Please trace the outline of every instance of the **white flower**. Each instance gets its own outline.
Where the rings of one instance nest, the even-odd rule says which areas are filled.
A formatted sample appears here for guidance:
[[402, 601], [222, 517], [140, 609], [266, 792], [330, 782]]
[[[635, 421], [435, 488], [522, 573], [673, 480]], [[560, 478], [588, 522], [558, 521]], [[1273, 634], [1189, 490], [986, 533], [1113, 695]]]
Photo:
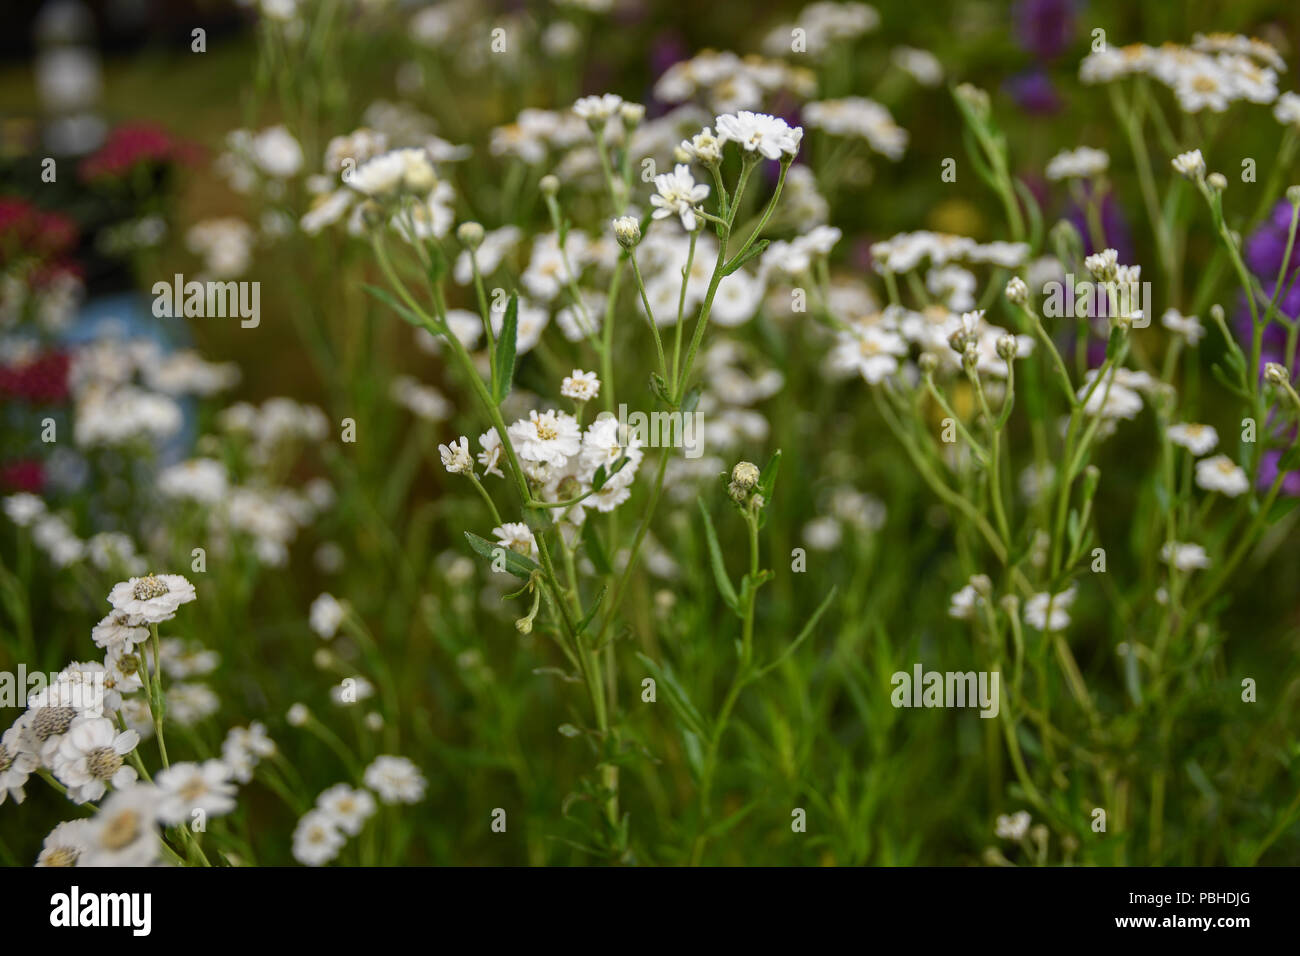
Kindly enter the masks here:
[[1075, 598], [1075, 590], [1071, 587], [1064, 592], [1054, 595], [1046, 592], [1035, 594], [1026, 601], [1024, 607], [1024, 620], [1039, 631], [1054, 632], [1064, 630], [1070, 623], [1069, 608]]
[[303, 162], [303, 154], [299, 143], [283, 125], [277, 125], [262, 131], [252, 138], [250, 146], [251, 157], [256, 165], [265, 173], [275, 178], [286, 179], [293, 177], [301, 170]]
[[948, 613], [949, 617], [962, 620], [970, 620], [974, 618], [976, 610], [982, 601], [980, 596], [972, 584], [967, 584], [951, 596]]
[[1205, 455], [1212, 451], [1218, 444], [1218, 438], [1217, 431], [1211, 426], [1194, 423], [1181, 423], [1169, 427], [1168, 436], [1171, 442], [1188, 450], [1195, 456]]
[[[485, 233], [481, 243], [473, 250], [465, 249], [459, 253], [453, 271], [453, 278], [459, 285], [469, 285], [473, 280], [475, 264], [481, 277], [489, 276], [499, 268], [504, 259], [517, 245], [522, 235], [521, 230], [515, 226], [506, 226], [491, 232]], [[474, 316], [474, 322], [481, 328], [478, 318]]]
[[1162, 546], [1161, 559], [1170, 564], [1177, 570], [1186, 572], [1198, 569], [1204, 569], [1210, 567], [1210, 561], [1204, 548], [1199, 544], [1171, 541]]
[[301, 703], [294, 703], [287, 712], [286, 716], [286, 720], [289, 725], [293, 727], [303, 727], [312, 717], [310, 710], [306, 706]]
[[229, 482], [225, 464], [210, 458], [197, 458], [168, 467], [160, 472], [157, 479], [158, 490], [166, 497], [191, 500], [209, 505], [216, 505], [226, 496]]
[[1194, 346], [1198, 344], [1204, 334], [1204, 330], [1196, 316], [1184, 316], [1177, 310], [1172, 308], [1165, 311], [1161, 320], [1163, 326], [1181, 335], [1189, 344]]
[[119, 732], [113, 721], [103, 717], [82, 716], [75, 719], [62, 739], [54, 755], [53, 772], [68, 789], [68, 796], [75, 803], [80, 804], [100, 799], [110, 784], [117, 790], [136, 782], [137, 776], [135, 769], [125, 764], [123, 757], [134, 749], [139, 741], [139, 734], [130, 730]]
[[201, 764], [191, 762], [177, 763], [159, 773], [155, 779], [159, 794], [157, 814], [159, 820], [168, 825], [191, 824], [195, 818], [194, 811], [201, 811], [206, 816], [220, 816], [231, 812], [236, 806], [235, 796], [236, 788], [232, 781], [232, 770], [220, 760], [210, 759]]
[[204, 683], [177, 683], [167, 688], [165, 704], [167, 716], [182, 726], [190, 726], [211, 715], [219, 709], [220, 701], [216, 694]]
[[338, 685], [331, 688], [330, 693], [331, 700], [338, 706], [350, 706], [372, 697], [375, 691], [374, 685], [364, 677], [357, 676], [346, 678]]
[[1026, 811], [1022, 810], [1010, 815], [999, 815], [996, 820], [995, 835], [999, 838], [1018, 842], [1027, 834], [1031, 821], [1031, 815]]
[[149, 635], [148, 629], [143, 626], [142, 620], [121, 612], [115, 612], [108, 615], [92, 628], [91, 637], [96, 646], [108, 650], [117, 649], [129, 655], [136, 646], [145, 642]]
[[1174, 169], [1180, 174], [1189, 179], [1195, 179], [1201, 177], [1205, 174], [1206, 166], [1200, 150], [1198, 149], [1180, 154], [1171, 161]]
[[364, 783], [377, 793], [381, 801], [387, 804], [404, 803], [411, 804], [418, 803], [424, 796], [426, 781], [416, 766], [405, 757], [384, 755], [376, 758], [364, 771]]
[[27, 749], [24, 727], [21, 723], [9, 727], [0, 738], [0, 804], [3, 804], [7, 797], [12, 795], [16, 803], [22, 803], [25, 797], [24, 786], [30, 774], [36, 770], [39, 763], [35, 754]]
[[1196, 482], [1199, 487], [1207, 491], [1218, 492], [1230, 497], [1236, 497], [1246, 492], [1249, 488], [1249, 480], [1244, 471], [1227, 456], [1222, 454], [1209, 458], [1201, 459], [1196, 466]]
[[40, 867], [74, 867], [78, 865], [90, 846], [92, 823], [89, 819], [64, 821], [59, 824], [46, 836], [35, 866]]
[[1300, 127], [1300, 94], [1288, 91], [1281, 94], [1274, 107], [1273, 115], [1280, 124]]
[[507, 522], [491, 530], [499, 545], [524, 555], [536, 556], [537, 552], [536, 544], [533, 534], [526, 524], [519, 522]]
[[843, 530], [838, 518], [828, 515], [816, 517], [804, 525], [802, 531], [802, 539], [808, 547], [817, 550], [828, 551], [836, 548], [840, 545], [843, 535]]
[[810, 127], [823, 129], [835, 135], [854, 136], [865, 139], [872, 149], [895, 161], [901, 159], [908, 142], [908, 133], [896, 124], [887, 108], [872, 100], [860, 97], [848, 97], [842, 99], [821, 101], [807, 104], [803, 112], [803, 117]]
[[232, 778], [240, 783], [247, 783], [252, 779], [254, 769], [261, 759], [273, 755], [277, 749], [275, 743], [267, 736], [265, 726], [258, 722], [254, 722], [247, 728], [237, 727], [231, 728], [222, 744], [222, 761], [229, 768]]
[[461, 436], [450, 444], [440, 444], [438, 447], [443, 466], [449, 474], [473, 474], [473, 458], [469, 450], [469, 439], [465, 436]]
[[891, 51], [891, 62], [908, 73], [923, 86], [933, 87], [939, 85], [943, 78], [943, 68], [938, 58], [928, 51], [905, 46], [900, 46]]
[[564, 378], [562, 382], [561, 394], [575, 401], [583, 402], [595, 399], [599, 394], [601, 384], [595, 372], [585, 372], [579, 369], [574, 369], [571, 375]]
[[114, 586], [108, 596], [108, 601], [119, 611], [148, 623], [158, 623], [169, 620], [174, 616], [179, 606], [194, 600], [196, 595], [194, 586], [183, 576], [172, 573], [131, 578]]
[[328, 593], [321, 593], [313, 602], [310, 609], [309, 618], [310, 627], [322, 638], [327, 640], [334, 637], [345, 616], [346, 612], [344, 605]]
[[681, 150], [689, 157], [706, 166], [716, 165], [721, 159], [723, 143], [713, 133], [711, 127], [704, 127], [702, 131], [689, 140], [683, 140], [680, 145]]
[[540, 413], [533, 409], [528, 420], [519, 420], [507, 428], [508, 437], [518, 456], [525, 461], [562, 467], [569, 458], [578, 453], [581, 446], [581, 431], [576, 419], [564, 412], [548, 411]]
[[608, 93], [603, 95], [593, 95], [580, 98], [572, 105], [573, 112], [590, 124], [601, 126], [618, 112], [623, 102], [620, 96]]
[[300, 819], [294, 831], [292, 852], [295, 859], [306, 866], [320, 866], [334, 859], [346, 841], [345, 837], [338, 827], [333, 818], [322, 810], [317, 809], [308, 812]]
[[316, 804], [318, 809], [330, 819], [346, 834], [354, 836], [360, 833], [367, 819], [375, 812], [376, 806], [374, 798], [366, 789], [354, 789], [345, 783], [340, 783], [325, 790], [318, 796]]
[[774, 160], [782, 157], [795, 155], [798, 151], [803, 132], [801, 127], [792, 128], [782, 119], [770, 115], [743, 110], [737, 113], [717, 116], [715, 124], [721, 142], [737, 142], [746, 151], [759, 153], [766, 158]]
[[160, 852], [160, 838], [156, 824], [157, 790], [151, 786], [137, 784], [111, 793], [101, 805], [98, 813], [89, 821], [91, 825], [85, 835], [87, 845], [78, 865], [96, 867], [142, 867], [154, 864]]
[[27, 527], [46, 514], [46, 507], [43, 500], [34, 494], [24, 492], [20, 492], [4, 497], [3, 506], [6, 514], [18, 527]]
[[481, 449], [477, 457], [479, 462], [484, 468], [484, 473], [504, 478], [504, 475], [500, 468], [500, 462], [502, 451], [500, 435], [494, 428], [480, 435], [479, 442]]
[[419, 148], [405, 148], [388, 151], [367, 161], [346, 178], [347, 185], [356, 191], [373, 198], [387, 198], [406, 193], [423, 197], [429, 195], [438, 183], [436, 174], [427, 152]]
[[1050, 160], [1046, 169], [1046, 177], [1053, 181], [1072, 178], [1092, 178], [1105, 173], [1109, 164], [1109, 155], [1103, 150], [1082, 146], [1072, 150], [1063, 150]]
[[838, 370], [859, 373], [870, 384], [877, 384], [898, 371], [898, 357], [907, 355], [907, 346], [903, 339], [895, 332], [873, 325], [860, 330], [841, 332], [829, 357], [832, 367]]
[[656, 207], [652, 215], [656, 220], [675, 215], [679, 216], [683, 228], [689, 232], [695, 230], [697, 222], [695, 208], [709, 195], [710, 187], [704, 184], [696, 184], [688, 166], [679, 163], [672, 173], [655, 176], [656, 194], [650, 197], [651, 205]]

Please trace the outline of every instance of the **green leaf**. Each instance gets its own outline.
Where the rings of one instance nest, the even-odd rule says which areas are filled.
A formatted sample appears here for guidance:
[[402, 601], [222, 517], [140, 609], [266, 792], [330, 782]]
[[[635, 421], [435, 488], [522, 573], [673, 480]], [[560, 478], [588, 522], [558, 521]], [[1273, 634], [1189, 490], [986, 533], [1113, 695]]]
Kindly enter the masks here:
[[540, 566], [529, 557], [494, 542], [490, 542], [474, 533], [466, 531], [465, 535], [473, 549], [490, 561], [496, 561], [503, 553], [505, 569], [518, 577], [527, 579]]
[[588, 520], [583, 523], [582, 536], [587, 555], [598, 573], [603, 574], [612, 574], [612, 566], [595, 526], [595, 521]]
[[694, 412], [700, 400], [702, 393], [702, 385], [698, 384], [688, 390], [682, 401], [680, 410], [684, 414], [689, 414]]
[[511, 294], [505, 313], [501, 334], [497, 341], [492, 361], [493, 400], [499, 404], [509, 393], [515, 368], [518, 306], [518, 294]]
[[1300, 444], [1296, 444], [1287, 450], [1280, 458], [1277, 465], [1278, 473], [1300, 470]]
[[756, 676], [761, 677], [779, 665], [792, 655], [811, 634], [822, 616], [836, 595], [837, 587], [833, 585], [822, 602], [809, 618], [800, 632], [787, 648], [771, 662], [760, 670]]
[[720, 594], [736, 615], [741, 613], [737, 594], [726, 570], [721, 551], [711, 518], [702, 498], [696, 500], [703, 518], [712, 569]]
[[587, 628], [601, 604], [608, 590], [608, 584], [602, 588], [578, 625], [576, 629], [579, 634], [583, 633]]
[[740, 269], [747, 263], [763, 253], [771, 241], [767, 239], [760, 239], [752, 244], [743, 252], [724, 265], [722, 272], [723, 277], [729, 276]]
[[665, 691], [664, 698], [685, 728], [699, 738], [708, 739], [709, 735], [706, 722], [677, 679], [670, 665], [657, 663], [643, 653], [637, 652], [637, 657], [655, 680], [657, 685], [662, 686]]
[[761, 472], [757, 488], [767, 502], [771, 502], [775, 483], [779, 469], [782, 451], [778, 449], [767, 463]]
[[403, 320], [417, 328], [429, 329], [432, 325], [427, 320], [413, 312], [395, 298], [386, 290], [370, 285], [363, 285], [364, 290], [397, 313]]

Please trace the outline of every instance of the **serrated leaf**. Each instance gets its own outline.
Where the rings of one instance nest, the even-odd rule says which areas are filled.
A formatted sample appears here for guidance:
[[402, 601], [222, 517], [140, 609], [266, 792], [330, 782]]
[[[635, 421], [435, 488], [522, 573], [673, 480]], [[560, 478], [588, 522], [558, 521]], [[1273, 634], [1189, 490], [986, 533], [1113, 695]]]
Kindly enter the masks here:
[[509, 394], [514, 372], [516, 358], [518, 303], [518, 293], [511, 295], [506, 308], [501, 333], [497, 340], [492, 360], [492, 369], [493, 399], [498, 405]]
[[734, 587], [727, 573], [712, 520], [702, 499], [696, 499], [699, 509], [703, 517], [710, 562], [717, 586], [722, 597], [735, 614], [740, 614], [739, 601]]
[[490, 561], [496, 561], [500, 555], [504, 554], [505, 569], [516, 576], [525, 579], [538, 569], [539, 565], [529, 557], [494, 542], [490, 542], [482, 537], [467, 531], [465, 535], [474, 550]]

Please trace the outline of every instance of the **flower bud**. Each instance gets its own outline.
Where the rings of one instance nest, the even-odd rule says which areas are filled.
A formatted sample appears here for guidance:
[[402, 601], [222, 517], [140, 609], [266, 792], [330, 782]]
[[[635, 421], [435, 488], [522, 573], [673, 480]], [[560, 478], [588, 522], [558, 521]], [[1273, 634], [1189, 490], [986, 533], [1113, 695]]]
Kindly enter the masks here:
[[485, 233], [482, 225], [473, 221], [462, 222], [457, 231], [457, 237], [464, 246], [472, 250], [477, 249], [483, 241]]
[[1222, 173], [1214, 172], [1207, 176], [1206, 181], [1209, 186], [1217, 191], [1222, 191], [1226, 189], [1228, 183], [1226, 178]]
[[1027, 284], [1019, 277], [1012, 277], [1008, 282], [1005, 289], [1005, 293], [1008, 300], [1014, 304], [1023, 306], [1028, 302], [1029, 296], [1029, 290]]
[[641, 229], [638, 220], [630, 216], [623, 216], [613, 220], [613, 229], [616, 239], [621, 247], [625, 249], [631, 249], [639, 243], [641, 238]]
[[733, 468], [732, 477], [732, 483], [747, 491], [756, 485], [760, 477], [760, 471], [756, 465], [747, 461], [741, 461]]
[[1265, 364], [1264, 375], [1265, 381], [1274, 385], [1282, 385], [1290, 382], [1290, 378], [1288, 370], [1282, 364], [1271, 362]]
[[1018, 355], [1018, 343], [1015, 336], [1008, 334], [999, 337], [996, 343], [997, 354], [1007, 362], [1011, 361]]
[[551, 173], [542, 177], [539, 183], [539, 188], [543, 195], [548, 196], [554, 196], [558, 193], [560, 186], [560, 182], [558, 178]]

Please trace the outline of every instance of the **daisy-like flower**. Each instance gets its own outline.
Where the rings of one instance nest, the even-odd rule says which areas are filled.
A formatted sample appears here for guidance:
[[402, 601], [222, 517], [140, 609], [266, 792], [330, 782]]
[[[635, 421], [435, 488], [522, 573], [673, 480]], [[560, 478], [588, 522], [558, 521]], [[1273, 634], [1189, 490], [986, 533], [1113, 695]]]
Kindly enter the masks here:
[[572, 105], [573, 112], [594, 127], [602, 127], [611, 118], [618, 113], [623, 103], [622, 98], [616, 94], [609, 93], [601, 95], [593, 95], [580, 98]]
[[1212, 451], [1218, 445], [1218, 438], [1217, 431], [1211, 426], [1195, 423], [1179, 423], [1168, 428], [1168, 435], [1171, 442], [1189, 450], [1194, 456], [1203, 456]]
[[491, 429], [478, 437], [481, 450], [476, 458], [483, 467], [485, 474], [491, 474], [504, 479], [500, 466], [502, 451], [500, 435], [495, 429]]
[[1222, 454], [1200, 460], [1196, 466], [1196, 483], [1202, 489], [1223, 494], [1229, 497], [1236, 497], [1246, 492], [1249, 488], [1249, 480], [1244, 471], [1226, 455]]
[[1189, 179], [1195, 179], [1205, 176], [1206, 166], [1200, 150], [1196, 149], [1178, 155], [1171, 162], [1174, 169], [1181, 175]]
[[0, 805], [11, 795], [16, 803], [22, 803], [25, 798], [24, 786], [30, 774], [36, 770], [38, 765], [37, 756], [27, 750], [25, 744], [26, 737], [22, 724], [16, 724], [6, 730], [0, 738]]
[[158, 623], [169, 620], [174, 616], [179, 606], [194, 600], [196, 596], [195, 587], [184, 576], [172, 574], [150, 575], [142, 577], [132, 577], [127, 581], [116, 584], [109, 593], [108, 600], [117, 610], [146, 623]]
[[718, 116], [715, 123], [719, 139], [723, 142], [737, 142], [746, 152], [757, 152], [767, 159], [775, 160], [785, 156], [794, 156], [798, 151], [803, 133], [801, 126], [792, 128], [782, 119], [771, 115], [744, 110], [737, 113]]
[[87, 845], [78, 865], [96, 867], [143, 867], [155, 864], [160, 852], [160, 838], [156, 824], [157, 790], [151, 786], [137, 784], [111, 793], [100, 807], [85, 835]]
[[1055, 155], [1049, 162], [1046, 169], [1047, 179], [1055, 181], [1074, 178], [1091, 178], [1102, 175], [1108, 170], [1109, 156], [1104, 150], [1083, 146], [1072, 150], [1064, 150]]
[[68, 788], [68, 796], [75, 803], [80, 804], [100, 799], [110, 784], [118, 791], [134, 783], [137, 778], [137, 770], [125, 764], [124, 755], [129, 754], [139, 742], [139, 735], [133, 730], [119, 731], [113, 721], [103, 717], [82, 716], [73, 721], [54, 755], [53, 764], [54, 775]]
[[1026, 811], [1022, 810], [1010, 815], [999, 815], [996, 820], [995, 829], [995, 834], [998, 838], [1017, 842], [1023, 839], [1027, 833], [1031, 822], [1031, 815]]
[[564, 396], [579, 402], [584, 402], [595, 399], [599, 394], [601, 384], [595, 372], [585, 372], [579, 369], [574, 369], [571, 375], [564, 378], [562, 382], [561, 393]]
[[967, 584], [951, 596], [948, 614], [951, 618], [962, 620], [970, 620], [974, 618], [977, 608], [982, 600], [973, 585]]
[[566, 413], [554, 411], [539, 412], [532, 410], [528, 420], [519, 420], [507, 428], [508, 437], [518, 456], [525, 461], [563, 467], [567, 460], [578, 452], [581, 446], [581, 431], [576, 419]]
[[233, 782], [231, 769], [220, 760], [210, 759], [201, 764], [192, 762], [177, 763], [160, 772], [155, 779], [159, 797], [156, 813], [159, 820], [167, 825], [190, 824], [196, 811], [201, 811], [206, 816], [220, 816], [231, 812], [236, 806], [235, 796], [236, 788]]
[[21, 492], [5, 497], [3, 503], [4, 512], [18, 527], [28, 527], [46, 514], [46, 507], [43, 500], [36, 495], [26, 492]]
[[662, 174], [655, 177], [656, 194], [650, 197], [651, 205], [656, 207], [651, 217], [661, 219], [675, 215], [679, 217], [683, 228], [689, 232], [693, 231], [697, 226], [696, 208], [709, 194], [709, 185], [696, 183], [687, 164], [678, 164], [672, 173]]
[[1204, 329], [1196, 316], [1184, 316], [1177, 310], [1172, 308], [1165, 311], [1161, 320], [1163, 326], [1181, 336], [1191, 345], [1196, 346], [1204, 335]]
[[229, 768], [232, 779], [241, 784], [251, 781], [255, 768], [262, 758], [272, 756], [276, 751], [276, 744], [267, 736], [265, 726], [258, 722], [254, 722], [247, 728], [237, 727], [231, 728], [223, 742], [221, 760]]
[[120, 611], [106, 615], [92, 630], [91, 635], [96, 646], [108, 650], [116, 649], [130, 655], [136, 646], [146, 641], [149, 635], [148, 629], [142, 626], [142, 621]]
[[839, 370], [858, 373], [870, 384], [877, 384], [892, 375], [899, 367], [899, 357], [907, 355], [906, 342], [895, 332], [873, 325], [863, 329], [840, 333], [829, 358], [832, 366]]
[[1300, 127], [1300, 94], [1289, 91], [1281, 94], [1274, 107], [1273, 115], [1280, 124]]
[[387, 804], [405, 803], [410, 804], [418, 803], [424, 796], [426, 785], [425, 779], [416, 766], [409, 760], [400, 756], [383, 755], [376, 758], [364, 771], [364, 783], [377, 793], [381, 801]]
[[74, 867], [78, 865], [90, 846], [92, 824], [90, 820], [83, 819], [63, 822], [57, 825], [46, 837], [35, 865], [39, 867]]
[[1198, 544], [1172, 541], [1167, 543], [1162, 547], [1161, 558], [1177, 570], [1184, 572], [1200, 569], [1204, 569], [1210, 567], [1210, 560], [1204, 548]]
[[346, 180], [347, 185], [357, 192], [375, 199], [388, 199], [403, 193], [424, 197], [430, 194], [438, 183], [434, 168], [427, 152], [418, 148], [404, 148], [389, 151], [371, 159], [359, 166]]
[[537, 552], [536, 544], [533, 534], [526, 524], [519, 522], [507, 522], [493, 529], [492, 532], [499, 545], [524, 555], [536, 556]]
[[440, 444], [438, 447], [443, 466], [449, 474], [472, 474], [474, 461], [469, 449], [468, 437], [462, 436], [450, 444]]
[[1063, 631], [1070, 623], [1069, 608], [1075, 597], [1075, 588], [1069, 588], [1064, 592], [1053, 595], [1046, 592], [1035, 594], [1026, 601], [1024, 607], [1024, 619], [1031, 626], [1040, 631], [1049, 632]]
[[346, 841], [346, 838], [330, 815], [319, 809], [315, 809], [305, 814], [299, 821], [294, 831], [292, 852], [295, 859], [306, 866], [320, 866], [334, 859]]
[[682, 141], [679, 148], [688, 157], [707, 167], [715, 165], [721, 161], [723, 142], [715, 135], [710, 127], [704, 127], [702, 131], [690, 139]]
[[346, 614], [344, 605], [328, 593], [321, 593], [312, 603], [309, 614], [309, 622], [311, 629], [323, 639], [329, 640], [334, 637]]
[[354, 789], [345, 783], [340, 783], [325, 790], [317, 797], [316, 807], [329, 818], [345, 833], [351, 836], [355, 836], [360, 833], [366, 821], [376, 811], [376, 803], [369, 791], [362, 789]]

